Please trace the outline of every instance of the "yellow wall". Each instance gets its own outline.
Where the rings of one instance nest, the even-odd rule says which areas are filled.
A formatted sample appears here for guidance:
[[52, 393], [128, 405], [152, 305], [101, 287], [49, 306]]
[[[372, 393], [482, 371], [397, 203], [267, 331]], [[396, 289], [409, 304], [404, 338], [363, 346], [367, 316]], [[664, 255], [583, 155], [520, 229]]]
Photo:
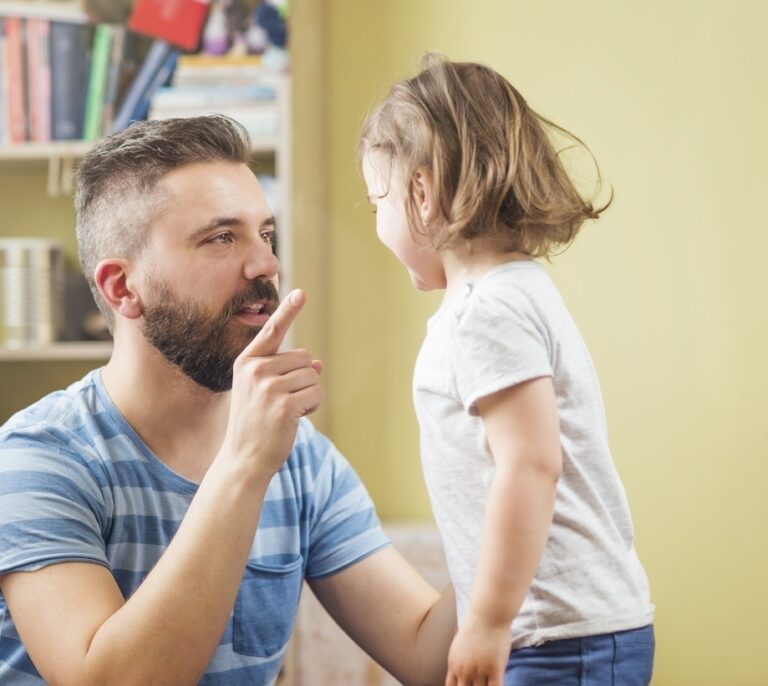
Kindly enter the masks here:
[[[768, 633], [768, 553], [766, 549], [768, 406], [763, 398], [768, 382], [768, 308], [761, 302], [768, 289], [768, 274], [761, 263], [768, 250], [762, 199], [768, 153], [764, 26], [768, 23], [768, 5], [744, 0], [625, 3], [549, 0], [459, 2], [455, 0], [295, 0], [296, 35], [325, 36], [326, 55], [319, 44], [294, 52], [296, 87], [295, 213], [300, 284], [310, 288], [310, 308], [300, 323], [296, 340], [318, 350], [327, 363], [324, 425], [360, 471], [386, 520], [430, 517], [418, 463], [417, 433], [410, 400], [410, 371], [426, 320], [439, 298], [413, 291], [401, 267], [378, 245], [354, 157], [356, 135], [366, 110], [394, 79], [411, 74], [422, 51], [435, 48], [454, 58], [486, 61], [511, 78], [535, 108], [585, 138], [617, 196], [605, 219], [586, 228], [573, 247], [554, 262], [552, 271], [591, 348], [604, 388], [613, 450], [632, 502], [640, 552], [651, 578], [659, 644], [656, 686], [755, 686], [768, 683], [768, 658], [762, 644]], [[71, 199], [41, 203], [45, 169], [0, 165], [0, 217], [28, 235], [53, 233], [71, 242]], [[0, 409], [76, 378], [91, 364], [0, 364]]]
[[537, 110], [574, 131], [590, 145], [617, 197], [603, 220], [586, 228], [573, 247], [554, 262], [552, 271], [593, 353], [605, 394], [613, 451], [632, 503], [640, 552], [650, 576], [657, 609], [657, 686], [755, 686], [768, 683], [768, 662], [764, 645], [768, 632], [767, 465], [768, 309], [762, 301], [768, 292], [768, 235], [764, 207], [768, 153], [766, 84], [768, 7], [764, 3], [695, 1], [629, 3], [545, 0], [523, 2], [387, 1], [331, 0], [330, 16], [331, 265], [328, 375], [331, 435], [357, 466], [385, 518], [429, 517], [417, 455], [417, 432], [410, 401], [410, 372], [426, 319], [438, 298], [413, 291], [402, 268], [378, 245], [353, 156], [357, 131], [368, 107], [394, 79], [411, 74], [421, 53], [432, 48], [455, 58], [487, 62], [511, 78]]

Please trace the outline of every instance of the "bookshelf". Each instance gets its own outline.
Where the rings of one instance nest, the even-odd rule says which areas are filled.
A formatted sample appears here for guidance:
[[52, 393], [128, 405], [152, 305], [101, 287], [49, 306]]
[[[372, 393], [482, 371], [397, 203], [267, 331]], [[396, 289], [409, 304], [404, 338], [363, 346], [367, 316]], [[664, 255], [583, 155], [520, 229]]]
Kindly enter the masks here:
[[87, 141], [53, 141], [40, 143], [34, 142], [29, 142], [14, 144], [6, 144], [0, 145], [0, 162], [10, 162], [28, 160], [36, 160], [69, 159], [74, 160], [83, 156], [93, 147], [94, 143]]
[[[279, 120], [283, 124], [275, 135], [252, 135], [251, 146], [254, 168], [271, 167], [278, 182], [279, 228], [281, 274], [281, 285], [284, 292], [291, 289], [293, 266], [293, 244], [291, 226], [291, 130], [285, 123], [291, 121], [290, 98], [290, 76], [286, 74], [270, 74], [264, 79], [275, 89]], [[12, 169], [20, 163], [35, 164], [48, 164], [48, 196], [71, 194], [71, 171], [75, 162], [93, 148], [96, 142], [88, 141], [53, 141], [45, 143], [30, 142], [0, 145], [0, 166]], [[10, 349], [0, 344], [0, 363], [23, 361], [38, 361], [107, 360], [111, 352], [111, 344], [98, 341], [56, 342], [44, 347], [34, 346]], [[69, 171], [69, 181], [60, 175], [62, 168]], [[0, 218], [0, 237], [7, 231]], [[40, 196], [46, 197], [41, 187]], [[69, 187], [61, 189], [62, 184]]]
[[[70, 207], [73, 190], [73, 172], [79, 159], [88, 153], [100, 139], [90, 140], [29, 140], [8, 142], [8, 118], [4, 135], [0, 135], [0, 175], [15, 185], [17, 178], [24, 178], [24, 193], [29, 203], [51, 206], [48, 216], [60, 211], [68, 225], [57, 227], [59, 240], [65, 231], [75, 235], [70, 209], [62, 210], [66, 202]], [[276, 112], [277, 126], [272, 130], [251, 130], [253, 170], [258, 174], [265, 173], [275, 178], [273, 198], [279, 227], [279, 255], [281, 263], [281, 286], [286, 292], [293, 281], [293, 249], [291, 207], [292, 186], [291, 143], [291, 78], [289, 73], [262, 69], [252, 78], [275, 93], [270, 105]], [[7, 347], [0, 341], [0, 379], [14, 364], [33, 362], [59, 363], [77, 368], [85, 361], [106, 361], [111, 353], [111, 344], [98, 341], [68, 341], [25, 347]], [[88, 18], [76, 9], [79, 3], [16, 3], [0, 2], [0, 21], [9, 16], [85, 24]], [[25, 206], [11, 202], [0, 214], [0, 237], [54, 237], [47, 234], [44, 224], [30, 227]], [[215, 106], [189, 110], [179, 116], [191, 116], [219, 111]], [[75, 264], [74, 240], [67, 236], [67, 261]], [[15, 189], [0, 190], [0, 206], [6, 196], [14, 196]], [[41, 179], [31, 190], [29, 178]], [[5, 91], [0, 87], [0, 107]], [[155, 118], [151, 110], [148, 117]]]
[[99, 341], [61, 342], [39, 347], [29, 347], [18, 349], [0, 348], [0, 362], [8, 362], [21, 361], [28, 362], [51, 361], [72, 361], [105, 360], [109, 358], [112, 350], [112, 343]]

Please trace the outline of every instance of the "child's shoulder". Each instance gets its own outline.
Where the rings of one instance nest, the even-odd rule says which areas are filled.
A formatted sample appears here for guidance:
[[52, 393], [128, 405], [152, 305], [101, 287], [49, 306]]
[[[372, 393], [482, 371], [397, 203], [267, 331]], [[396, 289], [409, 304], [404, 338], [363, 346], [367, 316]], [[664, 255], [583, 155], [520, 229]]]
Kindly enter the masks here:
[[498, 299], [504, 302], [524, 301], [550, 297], [558, 292], [554, 283], [544, 267], [534, 260], [515, 260], [500, 265], [491, 269], [475, 282], [469, 285], [467, 292], [479, 300], [493, 300]]

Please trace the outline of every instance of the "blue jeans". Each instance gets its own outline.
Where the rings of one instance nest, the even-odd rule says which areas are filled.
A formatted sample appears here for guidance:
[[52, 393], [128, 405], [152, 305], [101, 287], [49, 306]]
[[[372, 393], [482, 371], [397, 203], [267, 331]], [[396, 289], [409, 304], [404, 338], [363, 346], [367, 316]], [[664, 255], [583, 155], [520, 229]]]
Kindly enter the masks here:
[[638, 629], [608, 634], [552, 641], [537, 647], [524, 648], [512, 651], [505, 675], [504, 686], [648, 686], [651, 680], [655, 647], [653, 625]]

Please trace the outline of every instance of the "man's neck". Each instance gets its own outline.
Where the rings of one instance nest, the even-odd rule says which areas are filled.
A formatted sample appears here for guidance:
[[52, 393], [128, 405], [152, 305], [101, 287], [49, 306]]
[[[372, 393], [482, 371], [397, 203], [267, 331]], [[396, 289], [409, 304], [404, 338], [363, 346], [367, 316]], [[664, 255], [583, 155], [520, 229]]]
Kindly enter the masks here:
[[102, 382], [113, 403], [154, 454], [170, 468], [190, 480], [199, 481], [214, 458], [223, 440], [229, 410], [230, 392], [216, 393], [202, 387], [187, 377], [145, 341], [116, 339], [112, 357], [102, 371]]

